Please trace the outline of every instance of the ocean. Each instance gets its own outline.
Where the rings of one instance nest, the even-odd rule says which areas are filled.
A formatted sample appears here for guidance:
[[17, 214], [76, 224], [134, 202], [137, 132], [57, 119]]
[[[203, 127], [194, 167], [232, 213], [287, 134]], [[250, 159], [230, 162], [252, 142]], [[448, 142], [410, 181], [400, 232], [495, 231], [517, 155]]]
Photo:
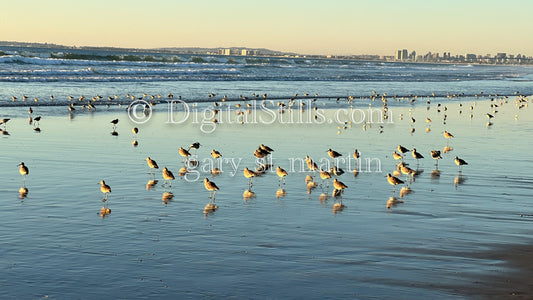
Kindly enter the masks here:
[[271, 97], [289, 97], [297, 93], [332, 97], [369, 96], [372, 91], [402, 96], [431, 94], [444, 95], [453, 93], [473, 96], [482, 92], [486, 94], [532, 93], [533, 66], [422, 64], [410, 63], [276, 57], [220, 56], [142, 52], [94, 51], [75, 49], [57, 49], [2, 47], [0, 50], [9, 55], [0, 56], [0, 80], [2, 87], [0, 94], [0, 103], [9, 102], [12, 96], [20, 97], [24, 94], [29, 97], [47, 100], [53, 94], [56, 101], [67, 101], [68, 94], [77, 98], [83, 95], [119, 96], [123, 100], [128, 93], [139, 96], [143, 94], [166, 96], [171, 93], [189, 101], [207, 100], [210, 93], [218, 94], [218, 100], [224, 95], [230, 98], [267, 94]]
[[[302, 299], [468, 299], [509, 295], [523, 287], [492, 284], [522, 270], [490, 254], [493, 248], [531, 244], [532, 211], [530, 201], [533, 162], [528, 137], [533, 129], [533, 116], [528, 107], [533, 91], [533, 68], [528, 66], [421, 64], [276, 57], [213, 56], [181, 54], [0, 47], [6, 55], [0, 57], [0, 118], [10, 118], [0, 136], [2, 150], [0, 192], [2, 204], [0, 230], [0, 297], [6, 299], [109, 299], [125, 298]], [[408, 152], [403, 160], [416, 172], [407, 195], [387, 182], [387, 173], [394, 173], [398, 162], [392, 156], [400, 144], [425, 156], [418, 162]], [[310, 156], [322, 169], [331, 169], [333, 162], [326, 151], [331, 148], [343, 155], [335, 164], [346, 172], [333, 177], [347, 185], [340, 199], [332, 197], [333, 181], [322, 182], [317, 172], [308, 171], [303, 157]], [[262, 143], [274, 149], [268, 159], [274, 169], [252, 179], [254, 198], [244, 198], [250, 180], [243, 175], [244, 166], [254, 170], [259, 165], [254, 152]], [[127, 110], [132, 94], [135, 101], [155, 102], [150, 113], [140, 123]], [[202, 182], [205, 177], [217, 184], [216, 212], [203, 211], [210, 197]], [[177, 150], [199, 141], [199, 150], [189, 150], [200, 165], [186, 165]], [[101, 179], [112, 188], [107, 203], [112, 213], [102, 216]], [[166, 167], [176, 175], [171, 187], [164, 185], [161, 169]], [[150, 175], [146, 157], [156, 160], [160, 168]], [[276, 165], [288, 171], [284, 185], [275, 173]], [[23, 161], [30, 171], [25, 180], [18, 172], [18, 164]], [[309, 191], [305, 176], [312, 176], [318, 187]], [[429, 151], [440, 150], [442, 158], [436, 164]], [[460, 169], [454, 162], [455, 155], [469, 163]], [[215, 148], [223, 157], [215, 161], [209, 153]], [[361, 160], [349, 159], [356, 148], [361, 154]], [[222, 172], [213, 176], [210, 171], [218, 164]], [[444, 138], [443, 131], [454, 133], [451, 141]], [[177, 174], [184, 165], [190, 169], [186, 175]], [[27, 119], [42, 116], [38, 125]], [[75, 103], [76, 111], [68, 111], [69, 103]], [[400, 202], [388, 207], [391, 197]], [[120, 119], [115, 129], [109, 121]], [[134, 126], [140, 130], [136, 136], [131, 131]]]

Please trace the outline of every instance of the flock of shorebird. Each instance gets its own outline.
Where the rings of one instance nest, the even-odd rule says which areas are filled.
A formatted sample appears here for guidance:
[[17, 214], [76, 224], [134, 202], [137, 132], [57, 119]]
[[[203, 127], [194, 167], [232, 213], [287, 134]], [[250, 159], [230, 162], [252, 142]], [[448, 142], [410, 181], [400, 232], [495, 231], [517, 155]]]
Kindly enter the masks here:
[[[387, 182], [393, 186], [393, 194], [387, 204], [387, 208], [403, 202], [395, 197], [396, 186], [404, 184], [400, 192], [400, 199], [411, 192], [411, 183], [414, 182], [414, 177], [421, 173], [418, 169], [419, 160], [425, 157], [414, 148], [410, 150], [399, 144], [397, 149], [392, 153], [392, 157], [399, 162], [396, 169], [391, 173], [387, 173]], [[342, 175], [345, 171], [336, 165], [336, 160], [343, 154], [328, 148], [327, 153], [333, 160], [333, 166], [328, 170], [319, 169], [318, 165], [308, 156], [304, 157], [309, 172], [313, 172], [305, 177], [308, 193], [319, 185], [322, 190], [319, 200], [328, 200], [329, 179]], [[252, 154], [262, 162], [256, 170], [245, 167], [243, 171], [243, 176], [249, 180], [248, 187], [243, 193], [243, 197], [247, 199], [255, 197], [253, 190], [253, 178], [258, 177], [273, 169], [273, 165], [268, 163], [268, 157], [274, 150], [262, 143]], [[178, 152], [183, 158], [184, 165], [179, 171], [179, 176], [184, 176], [189, 171], [187, 167], [191, 165], [195, 166], [199, 163], [190, 151], [199, 149], [200, 143], [196, 142], [185, 148], [180, 146]], [[215, 202], [215, 196], [219, 188], [216, 183], [205, 177], [203, 181], [205, 189], [209, 192], [209, 202], [204, 208], [204, 213], [210, 213], [216, 211], [218, 207]], [[348, 186], [336, 178], [332, 181], [333, 187], [332, 197], [337, 200], [334, 204], [333, 208], [335, 212], [340, 211], [345, 207], [342, 202], [342, 193]], [[442, 153], [438, 150], [431, 150], [430, 155], [435, 161], [436, 169], [432, 171], [432, 176], [439, 176], [438, 161], [442, 159], [441, 155], [453, 150], [449, 145], [450, 139], [455, 138], [453, 134], [447, 131], [442, 131], [447, 143]], [[164, 180], [162, 186], [166, 188], [163, 196], [163, 201], [169, 201], [173, 196], [171, 189], [175, 176], [168, 168], [164, 167], [161, 172]], [[100, 211], [101, 216], [109, 215], [111, 211], [108, 206], [108, 196], [112, 188], [101, 179], [99, 188], [104, 195], [102, 200], [104, 204]], [[279, 178], [278, 184], [279, 188], [276, 193], [277, 197], [282, 197], [286, 195], [285, 186], [285, 177], [290, 174], [278, 165], [274, 170]], [[497, 107], [507, 103], [507, 97], [499, 97], [500, 103], [494, 103], [495, 98], [491, 98], [491, 105], [492, 113], [485, 114], [489, 120], [487, 126], [491, 126], [497, 112]], [[149, 174], [154, 177], [147, 185], [147, 189], [157, 184], [154, 171], [160, 168], [154, 159], [147, 157], [146, 161], [149, 168]], [[25, 182], [30, 170], [22, 161], [19, 165], [19, 171], [24, 179], [24, 185], [19, 191], [22, 199], [28, 192]], [[30, 106], [28, 110], [29, 125], [33, 123], [35, 131], [40, 131], [39, 124], [41, 117], [32, 117], [33, 110]], [[373, 100], [381, 98], [383, 105], [384, 119], [388, 116], [387, 98], [386, 94], [380, 95], [374, 92], [372, 96]], [[409, 167], [403, 156], [410, 151], [417, 165], [416, 170]], [[528, 98], [518, 94], [516, 102], [519, 109], [528, 106]], [[454, 162], [462, 172], [462, 166], [469, 165], [465, 160], [455, 156]], [[7, 125], [9, 118], [0, 119], [0, 130], [7, 135]], [[116, 129], [119, 119], [114, 119], [110, 122], [113, 127], [112, 135], [118, 135]], [[211, 156], [215, 161], [222, 156], [219, 151], [212, 149]], [[137, 136], [139, 129], [135, 127], [132, 131], [134, 138], [133, 145], [137, 146]], [[215, 176], [221, 173], [220, 169], [214, 166], [210, 173]], [[352, 155], [357, 161], [362, 155], [356, 148]], [[447, 111], [447, 106], [437, 105], [438, 112]], [[314, 180], [316, 171], [323, 182], [319, 184]], [[416, 121], [409, 110], [411, 123], [415, 123]], [[348, 104], [353, 103], [353, 98], [347, 97]], [[446, 114], [444, 114], [442, 123], [446, 124]], [[399, 178], [402, 174], [406, 176], [405, 181]], [[456, 180], [456, 187], [461, 180], [460, 176]], [[431, 120], [427, 117], [426, 122], [431, 124]], [[109, 97], [109, 101], [115, 99], [116, 97]], [[431, 101], [427, 99], [428, 109]], [[173, 98], [173, 94], [169, 94], [168, 98]], [[102, 97], [97, 98], [93, 97], [94, 102]], [[79, 102], [86, 98], [81, 96]], [[324, 193], [324, 183], [327, 187]], [[135, 100], [135, 96], [128, 96]], [[470, 105], [470, 112], [474, 107]], [[415, 127], [411, 127], [412, 134]], [[402, 114], [399, 119], [404, 119]], [[425, 131], [431, 131], [429, 127]], [[353, 170], [355, 176], [357, 170]], [[145, 93], [141, 98], [146, 97]], [[74, 97], [69, 97], [71, 101]], [[73, 107], [72, 103], [69, 107]]]

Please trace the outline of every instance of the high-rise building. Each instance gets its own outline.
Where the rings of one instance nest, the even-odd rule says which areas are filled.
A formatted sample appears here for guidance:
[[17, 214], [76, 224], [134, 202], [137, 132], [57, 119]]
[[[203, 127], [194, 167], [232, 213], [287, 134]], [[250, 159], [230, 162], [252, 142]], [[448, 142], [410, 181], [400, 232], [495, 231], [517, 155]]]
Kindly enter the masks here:
[[409, 58], [407, 49], [402, 49], [404, 50], [397, 50], [395, 57], [395, 59], [401, 61], [405, 61]]

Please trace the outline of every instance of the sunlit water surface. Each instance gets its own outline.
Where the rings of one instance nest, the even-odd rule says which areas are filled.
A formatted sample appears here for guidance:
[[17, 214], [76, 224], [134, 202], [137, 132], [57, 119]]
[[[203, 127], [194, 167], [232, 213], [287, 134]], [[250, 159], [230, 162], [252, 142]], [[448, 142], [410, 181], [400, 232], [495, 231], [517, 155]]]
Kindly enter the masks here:
[[[468, 254], [496, 245], [529, 242], [532, 209], [530, 203], [533, 164], [528, 137], [533, 129], [533, 118], [527, 108], [518, 111], [512, 99], [498, 110], [492, 126], [487, 127], [487, 112], [493, 113], [488, 98], [446, 102], [449, 110], [438, 112], [436, 102], [427, 110], [425, 104], [392, 107], [390, 119], [368, 125], [365, 131], [357, 122], [337, 124], [338, 109], [326, 109], [336, 104], [316, 101], [324, 116], [324, 124], [280, 124], [277, 111], [273, 124], [218, 124], [212, 133], [204, 133], [192, 117], [182, 124], [169, 124], [168, 107], [160, 105], [147, 123], [140, 125], [132, 123], [124, 109], [107, 112], [79, 112], [70, 120], [66, 114], [42, 119], [39, 134], [21, 117], [12, 119], [7, 125], [8, 134], [0, 137], [2, 149], [0, 195], [2, 201], [0, 235], [0, 295], [4, 298], [92, 299], [141, 298], [352, 298], [405, 299], [439, 297], [463, 298], [457, 288], [471, 284], [476, 275], [501, 272], [500, 262], [473, 258]], [[348, 159], [356, 148], [362, 153], [360, 171], [356, 177], [351, 171], [357, 165], [338, 164], [347, 172], [337, 178], [348, 186], [343, 195], [344, 210], [334, 213], [333, 206], [339, 199], [319, 201], [320, 187], [308, 193], [304, 177], [312, 172], [300, 172], [299, 163], [307, 155], [319, 162], [331, 161], [326, 152], [330, 147]], [[394, 171], [396, 163], [391, 155], [399, 144], [416, 149], [426, 157], [419, 162], [420, 173], [411, 186], [413, 193], [400, 198], [398, 186], [396, 197], [405, 202], [387, 209], [387, 202], [392, 195], [392, 186], [387, 183], [386, 174]], [[261, 143], [273, 147], [272, 164], [290, 171], [285, 186], [286, 195], [277, 198], [278, 176], [271, 172], [252, 180], [256, 198], [244, 199], [243, 192], [249, 187], [242, 168], [257, 168], [253, 152]], [[194, 142], [202, 143], [197, 153], [200, 165], [186, 177], [178, 177], [178, 171], [183, 164], [177, 150]], [[443, 150], [447, 143], [442, 133], [445, 129], [456, 136], [448, 143], [452, 149], [439, 162], [440, 176], [430, 176], [435, 167], [429, 150]], [[208, 176], [220, 189], [216, 195], [217, 211], [205, 215], [203, 209], [210, 199], [201, 181]], [[98, 182], [103, 179], [112, 187], [108, 205], [113, 213], [103, 218], [98, 214], [102, 205]], [[161, 169], [166, 166], [177, 176], [172, 185], [173, 199], [164, 202]], [[222, 174], [213, 177], [208, 173], [211, 148], [223, 153]], [[24, 183], [15, 166], [22, 161], [31, 169], [25, 184], [29, 193], [22, 200], [18, 192]], [[160, 182], [148, 191], [146, 185], [151, 178], [145, 159], [149, 156], [161, 166], [154, 177]], [[468, 161], [461, 174], [453, 160], [456, 155]], [[133, 148], [131, 128], [139, 127], [138, 146]], [[110, 134], [114, 117], [120, 119], [115, 137]], [[408, 152], [405, 160], [414, 170], [417, 164]], [[430, 131], [426, 131], [425, 117], [431, 118]], [[260, 117], [273, 117], [266, 112], [259, 111]], [[409, 108], [416, 122], [410, 123]], [[365, 102], [358, 107], [367, 109], [369, 102]], [[442, 122], [443, 114], [447, 114], [447, 125]], [[184, 117], [179, 111], [172, 118]], [[366, 160], [373, 159], [369, 170]], [[291, 161], [297, 162], [292, 173]]]

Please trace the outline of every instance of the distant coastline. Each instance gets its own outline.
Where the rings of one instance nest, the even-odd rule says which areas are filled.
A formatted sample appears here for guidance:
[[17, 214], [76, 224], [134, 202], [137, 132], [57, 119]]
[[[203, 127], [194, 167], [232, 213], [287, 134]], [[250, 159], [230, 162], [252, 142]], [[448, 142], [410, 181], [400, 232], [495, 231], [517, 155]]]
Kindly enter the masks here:
[[[453, 64], [476, 65], [533, 65], [533, 57], [520, 56], [518, 61], [512, 54], [510, 59], [506, 57], [496, 57], [503, 53], [499, 53], [493, 57], [490, 56], [471, 58], [467, 60], [467, 56], [462, 55], [458, 55], [451, 57], [449, 52], [444, 52], [443, 57], [436, 53], [429, 53], [425, 55], [423, 60], [418, 57], [418, 59], [400, 59], [394, 56], [388, 56], [367, 54], [359, 55], [314, 55], [300, 54], [292, 52], [285, 52], [261, 48], [233, 47], [218, 47], [214, 48], [190, 47], [139, 48], [108, 47], [88, 46], [69, 46], [50, 43], [39, 43], [8, 41], [0, 41], [0, 47], [15, 47], [44, 48], [62, 50], [74, 50], [130, 52], [146, 52], [166, 54], [180, 54], [203, 55], [255, 57], [270, 57], [316, 59], [352, 60], [365, 61], [388, 62], [395, 62], [429, 64]], [[7, 54], [0, 50], [0, 56]], [[73, 56], [69, 59], [76, 59]], [[60, 57], [51, 57], [54, 58], [62, 58]]]

